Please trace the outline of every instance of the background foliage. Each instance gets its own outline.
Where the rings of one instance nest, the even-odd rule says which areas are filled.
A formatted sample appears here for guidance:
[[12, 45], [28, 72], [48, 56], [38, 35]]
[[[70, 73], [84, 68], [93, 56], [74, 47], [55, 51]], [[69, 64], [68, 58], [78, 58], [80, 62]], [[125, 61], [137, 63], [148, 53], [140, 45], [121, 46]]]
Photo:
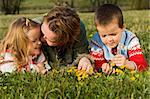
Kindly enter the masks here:
[[150, 1], [148, 0], [0, 0], [0, 12], [6, 14], [11, 14], [28, 13], [43, 13], [47, 10], [51, 8], [55, 5], [61, 5], [70, 6], [77, 9], [78, 11], [82, 12], [86, 12], [93, 11], [99, 6], [103, 4], [109, 3], [114, 4], [115, 4], [121, 7], [121, 9], [125, 10], [132, 9], [149, 9], [150, 7], [149, 5]]

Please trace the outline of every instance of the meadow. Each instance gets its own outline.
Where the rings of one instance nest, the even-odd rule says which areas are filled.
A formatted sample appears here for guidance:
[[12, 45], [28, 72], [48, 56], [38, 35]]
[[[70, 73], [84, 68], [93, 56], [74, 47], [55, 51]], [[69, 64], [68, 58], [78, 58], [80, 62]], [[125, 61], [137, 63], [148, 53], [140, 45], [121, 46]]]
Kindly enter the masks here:
[[[144, 72], [138, 73], [140, 72], [126, 70], [123, 72], [116, 75], [112, 75], [108, 76], [101, 73], [96, 73], [92, 75], [89, 75], [83, 72], [81, 77], [79, 72], [73, 67], [69, 68], [63, 67], [59, 67], [57, 63], [52, 67], [54, 67], [48, 74], [44, 75], [33, 73], [14, 73], [10, 74], [8, 73], [4, 74], [0, 73], [0, 99], [150, 99], [150, 69]], [[125, 22], [124, 21], [126, 28], [133, 32], [137, 35], [140, 40], [141, 45], [146, 59], [150, 64], [150, 43], [149, 45], [150, 39], [150, 15], [148, 10], [143, 10], [139, 11], [134, 10], [134, 11], [123, 11]], [[21, 16], [25, 16], [29, 18], [33, 18], [38, 17], [43, 15], [41, 14], [22, 14], [18, 15], [0, 15], [0, 40], [4, 36], [7, 31], [8, 25], [15, 19]], [[96, 32], [96, 30], [93, 19], [93, 13], [79, 13], [81, 20], [85, 23], [87, 34], [88, 39], [90, 39], [92, 35]]]

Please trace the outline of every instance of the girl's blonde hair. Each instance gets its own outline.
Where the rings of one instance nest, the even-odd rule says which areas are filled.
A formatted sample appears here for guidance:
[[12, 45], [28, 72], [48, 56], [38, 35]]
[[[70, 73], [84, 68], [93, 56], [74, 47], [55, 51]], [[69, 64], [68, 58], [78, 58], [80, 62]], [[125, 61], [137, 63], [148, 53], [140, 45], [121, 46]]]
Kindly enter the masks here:
[[31, 29], [41, 26], [39, 24], [29, 19], [24, 17], [21, 17], [17, 19], [18, 20], [13, 21], [9, 27], [8, 32], [7, 32], [5, 37], [1, 40], [0, 45], [0, 50], [1, 54], [2, 52], [13, 51], [13, 52], [15, 59], [16, 64], [17, 62], [18, 68], [22, 67], [28, 63], [28, 54], [29, 56], [28, 46], [29, 40], [27, 34]]

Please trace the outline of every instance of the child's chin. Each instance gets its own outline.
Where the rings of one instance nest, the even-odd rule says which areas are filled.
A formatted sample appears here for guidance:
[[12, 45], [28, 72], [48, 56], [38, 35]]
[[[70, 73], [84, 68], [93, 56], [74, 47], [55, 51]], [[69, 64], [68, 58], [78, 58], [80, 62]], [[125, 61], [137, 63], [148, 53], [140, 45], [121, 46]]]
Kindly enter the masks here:
[[111, 45], [108, 47], [113, 48], [114, 48], [118, 45]]
[[33, 54], [35, 55], [39, 55], [40, 54], [40, 50], [36, 50], [38, 49], [34, 50]]

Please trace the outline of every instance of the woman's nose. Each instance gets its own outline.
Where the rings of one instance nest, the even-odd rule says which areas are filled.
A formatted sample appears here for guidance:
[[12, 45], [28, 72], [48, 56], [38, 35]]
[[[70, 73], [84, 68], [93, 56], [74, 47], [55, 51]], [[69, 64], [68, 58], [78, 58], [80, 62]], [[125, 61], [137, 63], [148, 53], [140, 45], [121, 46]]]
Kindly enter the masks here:
[[46, 36], [44, 34], [43, 39], [46, 39]]
[[38, 44], [41, 45], [42, 44], [41, 41], [38, 41]]
[[41, 36], [41, 41], [42, 43], [47, 41], [45, 40], [46, 38], [44, 35], [42, 38]]

